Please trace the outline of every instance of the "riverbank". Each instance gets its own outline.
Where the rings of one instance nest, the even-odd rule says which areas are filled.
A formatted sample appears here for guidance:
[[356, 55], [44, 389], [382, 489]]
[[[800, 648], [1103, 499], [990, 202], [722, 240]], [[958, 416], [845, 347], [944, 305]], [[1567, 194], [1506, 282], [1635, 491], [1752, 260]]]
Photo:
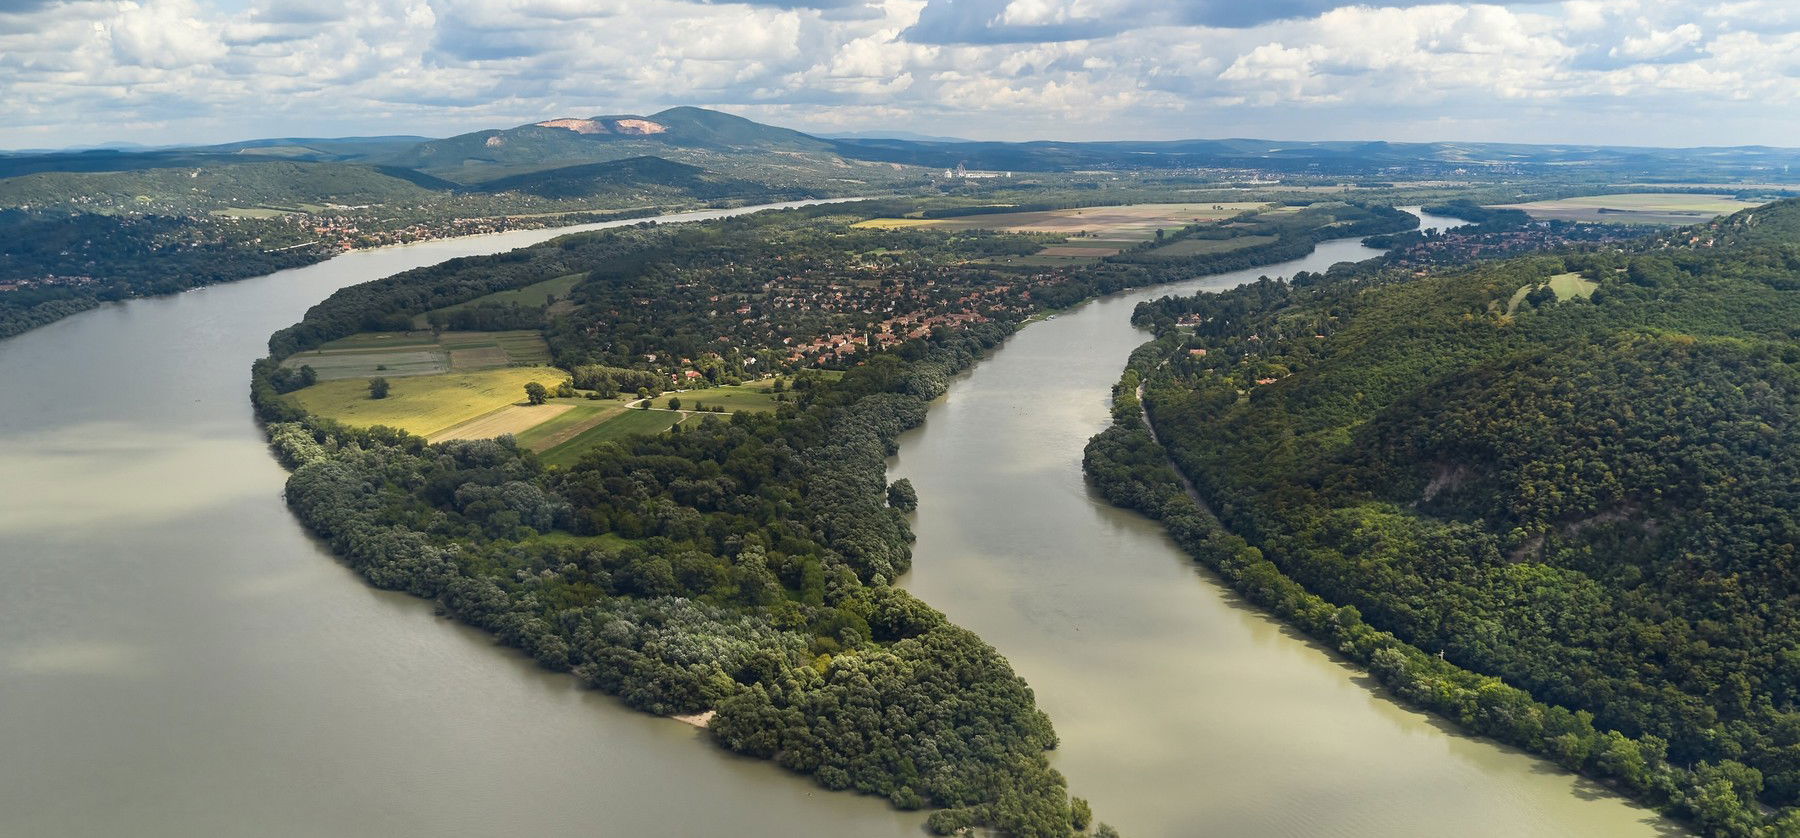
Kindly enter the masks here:
[[[578, 211], [534, 216], [505, 216], [458, 218], [420, 224], [378, 233], [349, 235], [277, 248], [259, 249], [246, 245], [238, 259], [239, 269], [210, 267], [211, 273], [196, 273], [184, 278], [179, 287], [117, 296], [101, 290], [99, 282], [89, 279], [81, 286], [22, 284], [15, 289], [0, 291], [0, 341], [113, 302], [160, 297], [322, 263], [346, 253], [364, 252], [436, 242], [550, 230], [559, 234], [657, 218], [677, 218], [695, 213], [753, 211], [758, 209], [806, 205], [816, 201], [796, 201], [738, 207], [656, 207], [619, 210]], [[7, 295], [79, 290], [92, 286], [92, 293], [58, 296], [21, 308], [7, 304]], [[827, 202], [865, 200], [861, 198], [818, 199]]]
[[[917, 487], [915, 566], [901, 583], [996, 645], [1031, 684], [1062, 738], [1053, 764], [1125, 835], [1363, 836], [1646, 836], [1681, 833], [1680, 827], [1552, 764], [1485, 740], [1459, 735], [1432, 716], [1389, 702], [1362, 673], [1239, 598], [1174, 545], [1159, 524], [1108, 503], [1087, 485], [1080, 466], [1083, 445], [1112, 422], [1110, 390], [1130, 353], [1148, 338], [1128, 321], [1137, 301], [1243, 283], [1380, 255], [1353, 241], [1332, 241], [1302, 260], [1117, 294], [1088, 302], [1026, 327], [950, 387], [920, 429], [904, 434], [888, 475]], [[1458, 222], [1426, 217], [1434, 227]]]
[[[720, 750], [693, 726], [634, 711], [493, 643], [490, 636], [437, 617], [423, 600], [370, 588], [302, 530], [281, 499], [285, 472], [274, 462], [243, 394], [247, 365], [267, 352], [266, 338], [336, 289], [465, 256], [509, 250], [570, 232], [564, 227], [351, 252], [314, 265], [165, 297], [138, 299], [85, 312], [0, 343], [0, 385], [26, 397], [0, 400], [0, 689], [0, 749], [34, 758], [0, 762], [0, 833], [90, 838], [252, 834], [284, 838], [321, 835], [473, 838], [524, 831], [547, 836], [586, 836], [601, 828], [631, 834], [842, 835], [917, 838], [924, 815], [893, 810], [885, 800], [823, 792], [803, 777]], [[705, 210], [658, 221], [712, 216]]]

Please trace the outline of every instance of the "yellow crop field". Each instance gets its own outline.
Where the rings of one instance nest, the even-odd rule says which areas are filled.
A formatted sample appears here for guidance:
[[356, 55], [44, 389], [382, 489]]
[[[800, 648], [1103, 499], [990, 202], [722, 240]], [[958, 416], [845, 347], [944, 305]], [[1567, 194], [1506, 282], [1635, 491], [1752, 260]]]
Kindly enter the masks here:
[[1130, 243], [1150, 239], [1158, 228], [1177, 228], [1191, 223], [1220, 220], [1269, 205], [1256, 202], [1202, 203], [1165, 203], [1091, 207], [1010, 213], [995, 213], [934, 219], [902, 218], [880, 218], [861, 222], [853, 226], [883, 229], [910, 227], [927, 227], [945, 229], [985, 229], [1011, 232], [1084, 233], [1089, 237]]
[[433, 443], [455, 439], [472, 440], [493, 438], [508, 434], [517, 435], [568, 412], [574, 405], [566, 402], [559, 404], [554, 403], [539, 405], [513, 404], [431, 434], [427, 439]]
[[1500, 208], [1523, 210], [1535, 218], [1559, 220], [1617, 223], [1638, 223], [1679, 225], [1695, 223], [1759, 205], [1754, 202], [1744, 201], [1722, 194], [1668, 193], [1645, 192], [1573, 197], [1560, 199], [1501, 205]]
[[386, 425], [426, 437], [525, 400], [524, 385], [534, 380], [550, 389], [567, 378], [567, 372], [552, 367], [518, 367], [388, 379], [392, 389], [385, 399], [370, 399], [367, 378], [325, 380], [285, 396], [311, 413], [351, 425], [366, 427]]

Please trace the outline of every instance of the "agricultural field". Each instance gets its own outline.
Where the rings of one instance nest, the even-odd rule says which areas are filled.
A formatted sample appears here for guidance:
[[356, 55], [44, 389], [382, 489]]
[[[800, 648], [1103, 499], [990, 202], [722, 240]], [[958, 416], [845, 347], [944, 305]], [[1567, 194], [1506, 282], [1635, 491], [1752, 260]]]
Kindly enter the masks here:
[[881, 218], [861, 222], [854, 226], [887, 229], [906, 227], [924, 227], [953, 230], [978, 229], [1061, 234], [1069, 239], [1027, 256], [993, 258], [987, 261], [996, 264], [1047, 266], [1081, 264], [1118, 253], [1122, 249], [1153, 238], [1157, 229], [1172, 230], [1198, 222], [1219, 221], [1245, 212], [1268, 208], [1268, 204], [1255, 202], [1205, 203], [1148, 204], [1093, 207], [1027, 212], [987, 214], [936, 219], [910, 218]]
[[1588, 196], [1502, 205], [1498, 208], [1523, 210], [1536, 219], [1637, 224], [1676, 225], [1691, 224], [1759, 205], [1722, 194], [1658, 193], [1627, 193], [1619, 194]]
[[1565, 301], [1578, 298], [1590, 298], [1598, 286], [1597, 282], [1584, 278], [1580, 273], [1570, 272], [1551, 276], [1545, 283], [1523, 286], [1514, 292], [1507, 304], [1507, 314], [1514, 314], [1527, 295], [1547, 284], [1556, 294], [1558, 301]]
[[552, 367], [532, 366], [414, 376], [391, 380], [391, 391], [385, 399], [371, 399], [366, 378], [327, 379], [284, 396], [316, 415], [358, 427], [385, 425], [426, 437], [524, 401], [524, 385], [532, 380], [552, 388], [567, 378], [567, 372]]
[[513, 432], [519, 444], [533, 451], [543, 452], [569, 441], [590, 429], [626, 411], [627, 403], [617, 400], [556, 400], [545, 406], [567, 407], [546, 420], [525, 430]]
[[488, 439], [510, 434], [515, 436], [535, 427], [546, 423], [570, 411], [573, 405], [566, 402], [537, 405], [523, 404], [512, 404], [442, 430], [429, 436], [428, 441], [433, 443], [451, 440], [471, 440]]
[[[553, 278], [515, 289], [497, 292], [434, 311], [447, 313], [482, 304], [541, 306], [550, 301], [554, 305], [566, 302], [574, 287], [582, 278], [584, 274], [576, 273]], [[413, 325], [421, 329], [428, 328], [428, 314], [418, 314], [413, 319]]]
[[1226, 239], [1212, 239], [1190, 238], [1171, 243], [1142, 254], [1142, 258], [1166, 258], [1173, 259], [1231, 251], [1274, 242], [1279, 237], [1272, 235], [1247, 235]]
[[288, 367], [312, 366], [321, 381], [381, 377], [396, 378], [473, 371], [519, 365], [544, 365], [550, 360], [548, 347], [541, 334], [535, 331], [479, 332], [445, 332], [435, 336], [429, 331], [363, 333], [328, 343], [315, 350], [297, 353], [282, 363]]
[[878, 228], [925, 227], [944, 229], [986, 229], [1013, 232], [1040, 232], [1070, 235], [1085, 233], [1094, 238], [1133, 242], [1148, 240], [1158, 228], [1174, 228], [1197, 222], [1221, 220], [1248, 211], [1264, 208], [1267, 204], [1254, 202], [1154, 204], [1090, 207], [1028, 212], [988, 214], [936, 219], [910, 218], [881, 218], [861, 222], [853, 226]]
[[540, 460], [547, 465], [566, 468], [578, 462], [584, 453], [601, 444], [635, 434], [661, 433], [685, 418], [687, 414], [680, 411], [627, 409], [554, 447], [541, 452]]
[[[774, 394], [762, 392], [771, 388], [774, 382], [773, 377], [736, 385], [690, 390], [674, 394], [680, 398], [684, 409], [697, 410], [701, 408], [722, 407], [728, 412], [749, 411], [774, 411], [778, 405]], [[666, 403], [667, 396], [659, 397], [660, 402]]]
[[[666, 393], [652, 400], [659, 408], [646, 410], [631, 408], [625, 402], [605, 401], [579, 404], [572, 410], [516, 436], [520, 444], [540, 453], [543, 463], [565, 467], [577, 462], [583, 453], [600, 444], [634, 434], [661, 432], [693, 415], [700, 408], [722, 407], [727, 412], [775, 410], [778, 404], [773, 393], [762, 392], [772, 387], [775, 379], [769, 378], [743, 384]], [[678, 411], [661, 408], [671, 396], [681, 399], [682, 409]]]

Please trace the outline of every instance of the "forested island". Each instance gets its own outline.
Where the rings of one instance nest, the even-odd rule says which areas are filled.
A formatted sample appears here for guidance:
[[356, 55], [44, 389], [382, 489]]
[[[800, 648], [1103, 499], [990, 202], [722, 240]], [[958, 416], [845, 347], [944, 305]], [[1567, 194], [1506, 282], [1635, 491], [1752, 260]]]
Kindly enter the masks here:
[[[340, 291], [270, 339], [271, 356], [255, 364], [251, 394], [279, 458], [294, 470], [286, 492], [295, 514], [373, 584], [434, 600], [444, 612], [649, 713], [700, 715], [718, 744], [810, 775], [824, 787], [882, 795], [901, 808], [931, 807], [934, 831], [984, 825], [1019, 835], [1107, 834], [1044, 759], [1056, 736], [1025, 685], [995, 650], [891, 583], [910, 566], [911, 485], [885, 481], [885, 459], [954, 375], [1037, 313], [1111, 291], [1211, 269], [1218, 252], [1156, 253], [1208, 228], [1203, 224], [1070, 268], [1002, 264], [1058, 240], [1047, 234], [866, 226], [865, 221], [915, 212], [913, 201], [810, 207], [686, 225], [646, 225], [575, 235], [498, 256], [460, 259]], [[420, 435], [307, 410], [309, 393], [331, 384], [303, 360], [362, 336], [371, 340], [452, 316], [459, 305], [492, 312], [459, 320], [460, 329], [541, 327], [564, 404], [639, 398], [623, 419], [649, 409], [648, 393], [680, 387], [695, 402], [770, 372], [788, 384], [759, 409], [689, 414], [666, 432], [572, 440], [542, 457], [510, 436], [428, 442]], [[1270, 260], [1322, 237], [1406, 230], [1418, 220], [1388, 208], [1329, 202], [1242, 224]], [[564, 298], [484, 303], [564, 275], [575, 277]], [[427, 375], [391, 378], [394, 393], [427, 387]], [[360, 401], [391, 399], [387, 377]]]
[[1694, 227], [1439, 271], [1382, 261], [1141, 305], [1134, 319], [1157, 335], [1136, 353], [1115, 392], [1114, 425], [1089, 443], [1085, 471], [1111, 501], [1163, 521], [1180, 545], [1242, 593], [1363, 666], [1399, 699], [1440, 713], [1469, 730], [1544, 755], [1688, 822], [1709, 836], [1800, 835], [1800, 566], [1796, 566], [1800, 393], [1800, 202], [1784, 201]]

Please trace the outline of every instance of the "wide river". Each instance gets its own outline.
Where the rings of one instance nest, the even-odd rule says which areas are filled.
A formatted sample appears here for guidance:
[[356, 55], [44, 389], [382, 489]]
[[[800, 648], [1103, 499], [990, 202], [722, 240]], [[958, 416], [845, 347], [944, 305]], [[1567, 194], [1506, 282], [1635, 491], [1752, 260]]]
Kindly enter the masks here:
[[[246, 402], [247, 369], [269, 335], [337, 288], [454, 257], [508, 250], [573, 230], [508, 233], [346, 254], [325, 263], [168, 297], [109, 305], [0, 343], [0, 557], [0, 836], [912, 836], [923, 819], [720, 751], [691, 726], [631, 711], [439, 617], [423, 601], [370, 589], [303, 532], [280, 499], [285, 474], [269, 455]], [[1055, 762], [1103, 816], [1132, 836], [1649, 835], [1669, 826], [1540, 761], [1462, 736], [1382, 699], [1338, 660], [1235, 601], [1173, 548], [1154, 524], [1110, 508], [1086, 491], [1078, 469], [1082, 444], [1105, 424], [1107, 389], [1142, 336], [1126, 322], [1139, 293], [1098, 301], [1026, 329], [954, 386], [923, 428], [906, 436], [894, 470], [921, 488], [916, 569], [905, 584], [999, 647], [1033, 684], [1064, 740]], [[1374, 254], [1343, 241], [1296, 262], [1156, 290], [1185, 292]]]

